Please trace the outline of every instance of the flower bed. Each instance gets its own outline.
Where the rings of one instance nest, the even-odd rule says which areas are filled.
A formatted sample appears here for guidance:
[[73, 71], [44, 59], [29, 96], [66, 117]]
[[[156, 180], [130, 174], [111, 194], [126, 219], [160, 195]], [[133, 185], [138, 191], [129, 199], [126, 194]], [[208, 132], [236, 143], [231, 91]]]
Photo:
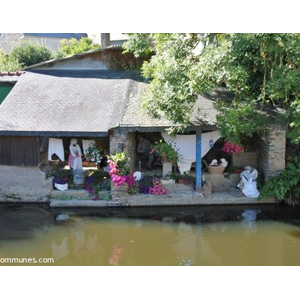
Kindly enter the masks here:
[[244, 148], [236, 144], [236, 145], [231, 143], [228, 141], [226, 141], [224, 147], [223, 146], [222, 151], [229, 155], [232, 154], [244, 153]]
[[93, 200], [100, 200], [99, 193], [101, 191], [110, 190], [110, 187], [109, 180], [107, 180], [106, 175], [103, 171], [95, 171], [91, 173], [86, 178], [84, 186], [85, 190], [88, 191], [90, 199]]

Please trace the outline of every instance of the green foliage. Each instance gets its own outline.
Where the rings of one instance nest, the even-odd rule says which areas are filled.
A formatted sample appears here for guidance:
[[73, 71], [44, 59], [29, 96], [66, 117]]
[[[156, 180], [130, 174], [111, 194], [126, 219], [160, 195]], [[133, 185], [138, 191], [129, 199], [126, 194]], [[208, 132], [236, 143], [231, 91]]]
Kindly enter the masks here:
[[101, 154], [103, 150], [95, 144], [91, 144], [86, 150], [85, 156], [88, 161], [91, 161], [97, 164], [101, 162], [102, 156]]
[[[158, 118], [165, 117], [184, 129], [189, 123], [189, 115], [198, 95], [210, 92], [217, 87], [221, 87], [233, 95], [232, 101], [222, 102], [218, 98], [215, 105], [219, 113], [217, 122], [223, 137], [233, 142], [239, 142], [244, 136], [251, 136], [255, 132], [265, 132], [268, 123], [277, 121], [276, 116], [270, 119], [269, 109], [275, 111], [282, 108], [280, 117], [281, 121], [289, 125], [289, 136], [296, 143], [300, 143], [300, 34], [260, 34], [253, 34], [146, 34], [133, 34], [129, 35], [130, 41], [125, 45], [137, 55], [141, 55], [144, 48], [147, 54], [154, 49], [155, 53], [149, 62], [145, 62], [142, 69], [143, 75], [151, 80], [150, 84], [145, 96], [145, 107], [152, 116]], [[201, 43], [203, 47], [203, 51], [196, 51]]]
[[11, 59], [18, 61], [21, 66], [24, 67], [32, 65], [43, 62], [49, 60], [53, 57], [53, 53], [47, 48], [39, 44], [31, 42], [23, 42], [18, 46], [13, 49], [10, 55]]
[[287, 164], [285, 170], [278, 176], [273, 178], [265, 184], [263, 188], [260, 193], [260, 198], [264, 198], [270, 196], [274, 196], [277, 200], [282, 201], [286, 201], [289, 203], [294, 203], [299, 202], [300, 198], [300, 163], [299, 159]]
[[22, 67], [18, 61], [17, 59], [13, 58], [9, 55], [5, 53], [1, 48], [0, 51], [0, 71], [5, 72], [12, 72], [17, 71], [22, 69]]
[[252, 137], [253, 133], [257, 132], [261, 132], [267, 127], [268, 121], [267, 117], [263, 115], [258, 111], [253, 103], [238, 103], [234, 102], [230, 104], [225, 103], [220, 101], [216, 106], [218, 110], [217, 121], [219, 125], [220, 131], [221, 136], [226, 137], [228, 141], [234, 144], [243, 144], [240, 138]]
[[189, 115], [193, 105], [197, 97], [193, 87], [193, 83], [190, 79], [192, 50], [195, 46], [194, 39], [189, 37], [185, 34], [155, 34], [147, 35], [145, 39], [145, 52], [142, 51], [143, 44], [140, 40], [144, 38], [146, 34], [134, 34], [129, 37], [133, 42], [128, 42], [127, 46], [131, 46], [135, 55], [146, 54], [155, 49], [156, 53], [149, 62], [145, 61], [142, 68], [142, 72], [144, 77], [151, 79], [149, 88], [144, 96], [145, 101], [144, 105], [150, 115], [156, 118], [164, 117], [186, 126], [189, 122]]
[[66, 179], [69, 184], [72, 185], [73, 183], [73, 172], [70, 170], [66, 170], [58, 168], [54, 168], [53, 170], [47, 172], [45, 178], [46, 176], [46, 179], [53, 177], [54, 179], [54, 183], [57, 179], [57, 181], [63, 180], [62, 181]]
[[177, 184], [181, 178], [182, 179], [184, 180], [184, 184], [189, 185], [190, 185], [194, 184], [196, 179], [195, 180], [195, 176], [193, 176], [186, 172], [182, 173], [184, 174], [174, 173], [170, 174], [170, 178], [174, 180]]
[[67, 40], [65, 39], [61, 40], [61, 45], [58, 52], [56, 56], [59, 57], [65, 57], [74, 54], [86, 52], [91, 50], [100, 49], [100, 45], [98, 44], [94, 44], [92, 40], [86, 37], [84, 37], [79, 40], [72, 38], [71, 40]]
[[163, 159], [161, 160], [169, 160], [173, 162], [175, 165], [179, 158], [178, 151], [176, 151], [175, 144], [174, 144], [170, 142], [168, 143], [161, 140], [158, 142], [157, 142], [153, 145], [151, 145], [151, 153], [155, 153]]
[[128, 157], [123, 150], [122, 152], [118, 152], [113, 155], [108, 156], [108, 158], [110, 162], [110, 173], [112, 174], [116, 173], [112, 170], [115, 168], [117, 169], [117, 172], [119, 176], [124, 176], [129, 175], [131, 167], [130, 161]]
[[137, 33], [139, 34], [133, 33], [127, 33], [127, 36], [130, 38], [124, 43], [123, 47], [125, 48], [124, 53], [128, 53], [128, 52], [132, 51], [136, 57], [145, 56], [146, 56], [154, 52], [154, 47], [153, 43], [152, 34], [144, 33]]

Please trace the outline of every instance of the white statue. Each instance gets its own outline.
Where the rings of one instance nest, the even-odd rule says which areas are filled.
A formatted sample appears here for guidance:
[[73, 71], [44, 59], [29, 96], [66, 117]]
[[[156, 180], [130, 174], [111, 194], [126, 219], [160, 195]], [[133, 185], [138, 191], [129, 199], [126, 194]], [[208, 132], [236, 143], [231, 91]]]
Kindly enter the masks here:
[[259, 192], [257, 189], [257, 182], [256, 180], [258, 176], [258, 173], [256, 169], [250, 166], [246, 166], [245, 169], [240, 175], [241, 180], [238, 186], [242, 191], [245, 196], [251, 198], [256, 198], [259, 196]]
[[210, 164], [210, 166], [218, 166], [218, 161], [215, 159], [214, 158]]
[[69, 148], [70, 152], [68, 161], [68, 165], [74, 170], [78, 169], [82, 169], [82, 157], [81, 159], [82, 154], [81, 149], [77, 142], [77, 139], [73, 138], [75, 139], [71, 139], [71, 142]]
[[221, 158], [220, 162], [221, 160], [221, 164], [218, 166], [222, 167], [226, 167], [225, 168], [228, 166], [228, 162], [225, 160], [227, 159]]

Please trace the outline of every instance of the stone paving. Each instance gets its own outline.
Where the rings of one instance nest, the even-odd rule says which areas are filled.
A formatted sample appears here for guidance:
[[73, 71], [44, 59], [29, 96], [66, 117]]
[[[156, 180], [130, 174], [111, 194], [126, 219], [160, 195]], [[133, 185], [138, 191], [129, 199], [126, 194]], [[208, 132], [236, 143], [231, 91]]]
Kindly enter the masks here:
[[[170, 195], [128, 195], [125, 187], [120, 187], [116, 189], [112, 186], [112, 191], [101, 192], [100, 197], [106, 200], [100, 200], [94, 201], [89, 199], [87, 191], [81, 190], [70, 190], [63, 192], [57, 190], [53, 190], [52, 180], [46, 180], [44, 173], [35, 167], [14, 167], [1, 165], [0, 168], [0, 202], [41, 202], [50, 203], [50, 207], [74, 207], [78, 206], [95, 207], [124, 206], [168, 206], [195, 205], [234, 204], [232, 205], [245, 204], [276, 203], [275, 199], [271, 198], [260, 200], [244, 197], [237, 197], [232, 195], [225, 191], [209, 193], [204, 196], [200, 193], [194, 192], [190, 186], [175, 184], [168, 185]], [[107, 200], [111, 196], [112, 200], [108, 201]]]

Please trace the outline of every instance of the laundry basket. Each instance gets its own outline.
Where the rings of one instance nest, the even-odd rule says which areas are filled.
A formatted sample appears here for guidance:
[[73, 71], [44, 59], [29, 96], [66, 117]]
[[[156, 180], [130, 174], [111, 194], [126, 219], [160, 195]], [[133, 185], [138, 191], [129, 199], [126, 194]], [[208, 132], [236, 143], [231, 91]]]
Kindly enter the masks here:
[[212, 175], [220, 175], [224, 172], [225, 168], [226, 167], [214, 166], [208, 166], [208, 173]]

